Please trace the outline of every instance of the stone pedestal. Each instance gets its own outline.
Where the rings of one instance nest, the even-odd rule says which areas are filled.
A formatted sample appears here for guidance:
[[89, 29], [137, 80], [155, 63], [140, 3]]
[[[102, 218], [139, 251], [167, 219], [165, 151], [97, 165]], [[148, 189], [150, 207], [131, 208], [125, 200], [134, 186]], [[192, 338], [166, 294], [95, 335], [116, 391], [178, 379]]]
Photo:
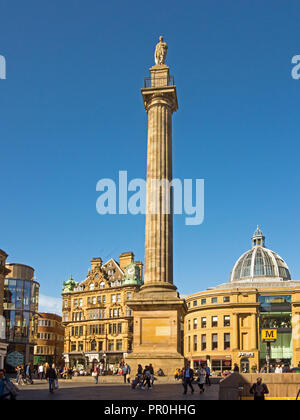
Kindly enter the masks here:
[[168, 375], [173, 375], [175, 368], [183, 368], [184, 362], [182, 343], [183, 318], [186, 312], [186, 305], [183, 299], [180, 299], [173, 281], [173, 217], [172, 194], [169, 188], [172, 178], [172, 114], [178, 109], [176, 87], [170, 84], [169, 67], [163, 64], [154, 66], [150, 69], [151, 77], [150, 87], [142, 89], [142, 94], [146, 111], [148, 115], [147, 175], [147, 195], [146, 208], [144, 284], [129, 305], [133, 309], [134, 323], [134, 329], [133, 352], [125, 359], [132, 368], [132, 373], [136, 373], [137, 365], [141, 363], [143, 367], [152, 363], [155, 371], [160, 368]]

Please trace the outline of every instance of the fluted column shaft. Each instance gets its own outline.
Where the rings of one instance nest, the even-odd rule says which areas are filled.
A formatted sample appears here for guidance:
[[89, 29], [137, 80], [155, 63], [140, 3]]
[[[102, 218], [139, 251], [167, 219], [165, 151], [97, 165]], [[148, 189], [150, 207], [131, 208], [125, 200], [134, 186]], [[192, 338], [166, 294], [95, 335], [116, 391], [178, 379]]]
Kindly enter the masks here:
[[[148, 104], [148, 144], [147, 167], [147, 191], [146, 214], [145, 243], [145, 272], [144, 283], [166, 283], [173, 284], [173, 215], [172, 192], [169, 186], [172, 180], [172, 110], [168, 100], [161, 96], [155, 94]], [[160, 185], [156, 181], [163, 181]]]

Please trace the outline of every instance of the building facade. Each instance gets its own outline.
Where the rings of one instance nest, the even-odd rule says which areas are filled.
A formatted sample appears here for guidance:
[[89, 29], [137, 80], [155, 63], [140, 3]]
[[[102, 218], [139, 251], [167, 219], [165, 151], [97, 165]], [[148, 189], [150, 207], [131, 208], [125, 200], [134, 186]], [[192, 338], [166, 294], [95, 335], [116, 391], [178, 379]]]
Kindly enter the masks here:
[[64, 327], [62, 324], [62, 317], [56, 314], [46, 313], [38, 313], [38, 321], [37, 340], [36, 345], [34, 348], [34, 365], [47, 363], [50, 365], [54, 363], [57, 367], [64, 364], [63, 354], [64, 350]]
[[6, 323], [3, 314], [4, 288], [4, 280], [5, 276], [9, 274], [9, 270], [7, 269], [5, 265], [7, 257], [7, 254], [2, 250], [0, 250], [0, 368], [1, 370], [4, 366], [4, 359], [6, 355], [7, 351], [8, 344], [6, 342]]
[[3, 314], [6, 322], [6, 338], [8, 345], [8, 352], [5, 361], [6, 370], [13, 371], [17, 365], [27, 363], [33, 363], [34, 346], [36, 342], [38, 311], [39, 284], [34, 279], [34, 269], [26, 265], [10, 263], [6, 263], [6, 268], [11, 271], [6, 276], [4, 283], [4, 310]]
[[288, 266], [279, 255], [265, 247], [265, 238], [258, 227], [252, 238], [252, 248], [240, 257], [234, 266], [228, 283], [192, 295], [187, 298], [188, 313], [185, 319], [184, 338], [185, 357], [196, 367], [201, 363], [207, 363], [214, 372], [221, 372], [232, 369], [236, 362], [241, 370], [252, 372], [265, 366], [267, 361], [267, 346], [262, 339], [262, 330], [269, 329], [275, 329], [277, 333], [277, 340], [271, 344], [271, 350], [269, 363], [273, 364], [282, 363], [292, 366], [297, 366], [300, 361], [300, 281], [292, 281]]
[[62, 302], [63, 324], [65, 328], [64, 353], [65, 365], [69, 367], [91, 369], [95, 363], [103, 362], [107, 367], [118, 362], [132, 351], [133, 329], [133, 321], [132, 312], [128, 304], [139, 289], [142, 283], [143, 266], [141, 262], [134, 262], [134, 256], [132, 252], [121, 254], [118, 262], [112, 258], [103, 265], [101, 258], [95, 258], [91, 260], [91, 267], [84, 282], [77, 283], [71, 278], [63, 284]]

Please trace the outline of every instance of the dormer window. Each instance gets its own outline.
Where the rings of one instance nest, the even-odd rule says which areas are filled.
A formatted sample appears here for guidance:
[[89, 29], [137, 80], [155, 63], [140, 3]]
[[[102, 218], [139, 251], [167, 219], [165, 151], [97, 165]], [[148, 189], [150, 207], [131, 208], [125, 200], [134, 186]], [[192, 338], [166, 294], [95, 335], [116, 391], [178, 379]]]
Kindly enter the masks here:
[[89, 286], [89, 290], [92, 290], [90, 291], [94, 290], [95, 286], [94, 287], [94, 283], [91, 283]]

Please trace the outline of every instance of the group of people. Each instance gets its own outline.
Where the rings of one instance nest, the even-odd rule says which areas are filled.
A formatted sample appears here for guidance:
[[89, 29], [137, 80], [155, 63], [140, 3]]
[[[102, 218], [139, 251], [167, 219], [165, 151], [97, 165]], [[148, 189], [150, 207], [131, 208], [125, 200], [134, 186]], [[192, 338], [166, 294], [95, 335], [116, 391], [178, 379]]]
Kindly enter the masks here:
[[[270, 364], [269, 369], [269, 373], [289, 373], [290, 369], [289, 366], [288, 366], [284, 364], [278, 364], [274, 366], [275, 365]], [[267, 373], [267, 365], [266, 365], [261, 368], [260, 373]]]
[[18, 365], [15, 370], [16, 372], [16, 381], [18, 385], [31, 384], [33, 384], [32, 375], [32, 368], [30, 364], [31, 363], [29, 363], [24, 366], [25, 365]]
[[[156, 378], [154, 374], [154, 369], [152, 365], [152, 364], [147, 365], [143, 368], [141, 364], [138, 364], [138, 366], [137, 373], [135, 378], [132, 382], [132, 389], [134, 389], [138, 388], [144, 390], [149, 390], [153, 388], [154, 382]], [[162, 376], [162, 372], [163, 373], [161, 369], [159, 369], [160, 376]]]
[[206, 384], [209, 386], [211, 385], [210, 380], [210, 375], [211, 375], [209, 366], [205, 365], [201, 365], [194, 371], [188, 363], [182, 370], [178, 369], [176, 370], [175, 379], [181, 379], [183, 386], [184, 390], [183, 394], [187, 394], [188, 386], [191, 390], [192, 395], [194, 391], [193, 383], [195, 380], [198, 385], [201, 394], [205, 391], [204, 385]]
[[49, 390], [51, 394], [54, 390], [58, 388], [58, 378], [63, 376], [64, 369], [60, 369], [55, 367], [55, 363], [51, 366], [47, 363], [35, 366], [34, 371], [29, 363], [28, 363], [25, 367], [18, 365], [15, 370], [16, 370], [16, 383], [19, 385], [29, 384], [33, 384], [32, 376], [32, 372], [41, 380], [46, 379], [49, 383]]

